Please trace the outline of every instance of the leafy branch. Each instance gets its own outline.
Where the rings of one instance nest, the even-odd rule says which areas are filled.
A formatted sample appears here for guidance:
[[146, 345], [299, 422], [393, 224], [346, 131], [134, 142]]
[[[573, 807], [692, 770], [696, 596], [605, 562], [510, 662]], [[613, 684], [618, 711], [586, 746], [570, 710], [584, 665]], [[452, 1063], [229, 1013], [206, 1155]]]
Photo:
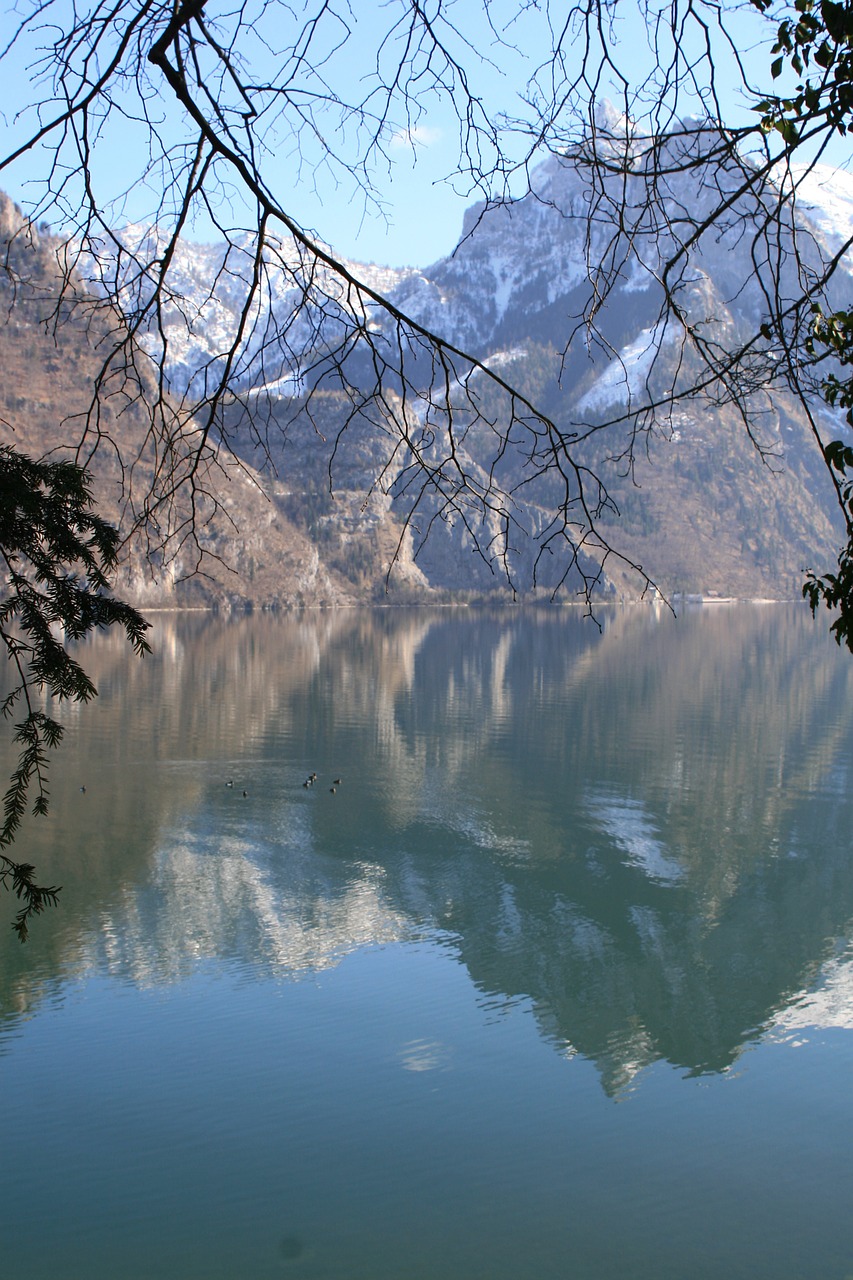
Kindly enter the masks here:
[[[839, 553], [838, 572], [818, 576], [809, 570], [803, 589], [803, 595], [809, 603], [813, 616], [822, 602], [829, 610], [837, 610], [837, 615], [830, 628], [840, 646], [843, 642], [853, 653], [853, 447], [837, 438], [823, 446], [824, 460], [831, 474], [845, 522], [847, 542]], [[853, 364], [853, 311], [838, 311], [826, 316], [817, 308], [813, 334], [808, 343], [809, 353], [813, 355], [818, 348], [837, 360], [842, 367]], [[825, 379], [822, 388], [824, 398], [830, 406], [846, 410], [846, 422], [853, 428], [853, 375], [844, 379], [833, 373]]]
[[[837, 3], [832, 0], [794, 0], [794, 16], [785, 17], [778, 26], [776, 40], [772, 48], [771, 76], [776, 81], [782, 76], [787, 62], [800, 79], [794, 94], [785, 96], [767, 95], [755, 108], [762, 113], [763, 128], [777, 131], [788, 145], [796, 145], [805, 129], [819, 120], [841, 135], [847, 134], [853, 109], [853, 3], [849, 0]], [[753, 7], [765, 13], [771, 10], [771, 0], [751, 0]]]

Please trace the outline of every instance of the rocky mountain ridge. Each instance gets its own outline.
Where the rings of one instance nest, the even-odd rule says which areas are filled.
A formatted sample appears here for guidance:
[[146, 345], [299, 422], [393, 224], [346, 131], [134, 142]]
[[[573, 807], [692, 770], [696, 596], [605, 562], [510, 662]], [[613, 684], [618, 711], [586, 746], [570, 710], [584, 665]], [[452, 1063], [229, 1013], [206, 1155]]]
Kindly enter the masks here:
[[[250, 332], [269, 346], [258, 363], [248, 343], [236, 370], [244, 396], [225, 424], [218, 452], [222, 507], [202, 532], [209, 576], [195, 577], [190, 553], [159, 568], [131, 549], [119, 587], [142, 604], [300, 605], [387, 598], [392, 601], [508, 593], [498, 564], [472, 552], [463, 523], [427, 517], [429, 537], [405, 526], [404, 459], [387, 469], [391, 424], [357, 416], [341, 431], [349, 409], [345, 397], [326, 388], [306, 407], [304, 369], [292, 353], [310, 351], [320, 331], [299, 330], [300, 262], [295, 247], [279, 243], [269, 272], [272, 319], [291, 337], [289, 349], [275, 350], [266, 316]], [[509, 207], [469, 210], [456, 252], [422, 272], [347, 264], [353, 275], [389, 294], [395, 306], [491, 366], [566, 432], [622, 411], [652, 378], [673, 377], [681, 355], [673, 334], [659, 326], [656, 275], [661, 248], [642, 236], [613, 294], [598, 344], [570, 339], [588, 284], [588, 240], [613, 234], [593, 217], [580, 173], [554, 156], [537, 171], [535, 193]], [[839, 539], [829, 484], [803, 415], [788, 397], [777, 395], [761, 424], [772, 465], [762, 463], [732, 407], [683, 402], [665, 432], [653, 432], [630, 469], [606, 442], [582, 456], [610, 487], [619, 515], [605, 513], [603, 523], [617, 548], [648, 571], [666, 594], [797, 597], [805, 568], [830, 564]], [[36, 452], [73, 443], [96, 369], [98, 335], [70, 318], [58, 337], [44, 328], [57, 247], [48, 235], [21, 236], [19, 216], [7, 201], [0, 210], [1, 234], [41, 283], [31, 296], [11, 295], [0, 337], [6, 370], [4, 415], [16, 440]], [[175, 393], [184, 393], [215, 366], [242, 307], [251, 245], [209, 246], [181, 243], [176, 254], [177, 303], [165, 313], [169, 374]], [[757, 291], [744, 287], [744, 265], [733, 233], [710, 258], [697, 255], [684, 296], [697, 315], [730, 332], [756, 320]], [[807, 189], [809, 234], [830, 248], [853, 212], [853, 179], [830, 171], [816, 174]], [[119, 468], [102, 448], [93, 459], [105, 510], [120, 519]], [[545, 481], [525, 511], [532, 525], [546, 526], [555, 496]], [[480, 436], [465, 441], [465, 465], [485, 477], [490, 464]], [[640, 581], [608, 569], [606, 589], [626, 596], [639, 591]], [[493, 391], [482, 383], [483, 417], [504, 412]], [[115, 428], [118, 438], [143, 429], [130, 413]], [[143, 229], [123, 233], [154, 254]], [[259, 450], [255, 418], [262, 419], [265, 449]], [[508, 460], [505, 484], [518, 483]]]

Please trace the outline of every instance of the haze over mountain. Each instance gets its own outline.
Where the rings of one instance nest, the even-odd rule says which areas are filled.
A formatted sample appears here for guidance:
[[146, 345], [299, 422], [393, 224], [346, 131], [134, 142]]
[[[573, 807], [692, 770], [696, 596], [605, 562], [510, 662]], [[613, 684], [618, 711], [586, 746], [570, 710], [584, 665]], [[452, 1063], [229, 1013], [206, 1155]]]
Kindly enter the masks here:
[[[120, 588], [140, 602], [294, 604], [347, 602], [385, 597], [387, 568], [399, 543], [401, 552], [390, 580], [390, 600], [508, 592], [497, 565], [473, 554], [459, 521], [431, 521], [429, 539], [402, 533], [410, 502], [400, 481], [405, 457], [376, 485], [388, 454], [388, 430], [358, 417], [340, 434], [348, 403], [331, 389], [316, 394], [311, 417], [301, 411], [305, 369], [269, 344], [268, 316], [255, 322], [237, 367], [244, 407], [233, 409], [219, 454], [224, 508], [204, 532], [206, 549], [223, 561], [207, 578], [183, 582], [194, 566], [188, 552], [164, 570], [150, 569], [138, 548], [128, 559]], [[605, 249], [613, 227], [591, 217], [588, 196], [578, 170], [553, 156], [534, 175], [534, 193], [508, 207], [470, 209], [455, 253], [422, 271], [348, 265], [430, 329], [494, 367], [566, 432], [616, 415], [654, 379], [678, 378], [680, 353], [673, 334], [658, 325], [660, 251], [646, 235], [612, 293], [597, 343], [569, 340], [589, 288], [586, 241]], [[804, 415], [792, 399], [780, 393], [762, 420], [762, 441], [774, 456], [771, 467], [762, 462], [732, 407], [683, 401], [665, 432], [654, 432], [630, 476], [605, 437], [588, 445], [584, 460], [604, 477], [621, 512], [604, 523], [617, 548], [646, 569], [665, 593], [797, 597], [805, 569], [831, 566], [840, 540], [831, 488]], [[98, 328], [70, 314], [54, 338], [39, 324], [55, 300], [56, 242], [47, 234], [14, 237], [21, 218], [7, 200], [0, 210], [0, 230], [31, 290], [7, 291], [7, 321], [0, 331], [4, 378], [2, 413], [16, 442], [36, 453], [76, 441], [98, 363]], [[251, 247], [184, 244], [174, 256], [180, 303], [165, 314], [169, 377], [176, 392], [193, 392], [215, 367], [245, 298]], [[749, 285], [749, 245], [734, 233], [720, 235], [713, 254], [696, 257], [685, 298], [695, 315], [730, 335], [760, 323], [761, 291]], [[828, 170], [816, 171], [807, 189], [806, 226], [816, 242], [830, 249], [853, 219], [853, 179]], [[269, 295], [276, 323], [288, 331], [291, 352], [308, 352], [335, 327], [334, 308], [313, 331], [294, 315], [294, 282], [271, 266]], [[93, 457], [100, 499], [114, 519], [121, 515], [117, 454], [102, 447]], [[109, 429], [119, 451], [132, 453], [144, 421], [137, 410], [117, 414]], [[529, 496], [525, 514], [533, 527], [547, 525], [555, 495], [546, 482]], [[474, 474], [486, 474], [490, 461], [473, 432], [464, 461]], [[639, 591], [640, 581], [611, 572], [606, 589], [623, 595]], [[248, 422], [248, 412], [264, 418], [265, 457]], [[523, 590], [532, 555], [520, 546], [517, 563]], [[484, 384], [482, 398], [486, 415], [503, 411]], [[151, 233], [129, 227], [123, 234], [139, 246]], [[281, 257], [298, 271], [296, 250], [284, 244]], [[518, 480], [508, 455], [505, 484]]]

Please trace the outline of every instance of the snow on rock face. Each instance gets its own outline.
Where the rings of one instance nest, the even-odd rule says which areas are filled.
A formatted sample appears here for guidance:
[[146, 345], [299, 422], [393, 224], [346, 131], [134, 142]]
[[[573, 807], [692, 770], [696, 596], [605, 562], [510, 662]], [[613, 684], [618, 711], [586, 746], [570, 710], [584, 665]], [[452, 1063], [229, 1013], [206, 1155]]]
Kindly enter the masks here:
[[662, 344], [670, 335], [660, 332], [665, 326], [645, 328], [608, 363], [603, 373], [577, 403], [577, 410], [583, 414], [604, 410], [613, 404], [626, 405], [643, 395], [646, 382], [651, 374], [654, 363]]
[[[420, 272], [345, 262], [354, 277], [389, 298], [398, 309], [457, 347], [483, 357], [534, 332], [560, 349], [590, 294], [590, 277], [614, 247], [614, 228], [607, 216], [607, 199], [593, 215], [583, 173], [565, 159], [551, 155], [531, 174], [531, 192], [509, 205], [477, 204], [468, 209], [455, 253]], [[197, 395], [207, 366], [214, 374], [237, 329], [254, 264], [249, 240], [231, 246], [178, 243], [173, 262], [174, 301], [164, 313], [168, 371], [174, 387]], [[284, 397], [300, 390], [300, 359], [322, 336], [314, 318], [299, 311], [304, 299], [301, 254], [294, 242], [272, 244], [264, 295], [253, 316], [242, 357], [233, 371], [246, 388], [269, 387]], [[627, 255], [609, 303], [619, 329], [612, 365], [585, 394], [584, 405], [590, 409], [622, 387], [622, 396], [637, 390], [653, 358], [651, 347], [664, 336], [656, 329], [657, 275], [666, 246], [640, 231], [629, 248], [626, 240], [615, 252]], [[734, 230], [693, 255], [683, 287], [694, 305], [708, 308], [695, 318], [714, 324], [753, 323], [762, 303], [761, 291], [750, 284], [749, 238]], [[799, 215], [809, 218], [818, 239], [832, 250], [853, 234], [853, 176], [816, 165], [808, 172], [797, 170]], [[321, 324], [334, 326], [349, 304], [346, 287], [322, 265], [317, 274], [319, 289], [332, 301]], [[122, 236], [150, 262], [158, 260], [157, 236], [140, 228], [128, 228]], [[615, 135], [628, 127], [616, 111], [604, 109], [597, 123]], [[695, 209], [703, 197], [685, 187], [684, 208]], [[268, 343], [274, 328], [286, 332], [286, 344]], [[380, 307], [369, 316], [374, 328], [384, 324]], [[697, 282], [705, 278], [713, 282], [700, 300]], [[716, 188], [710, 182], [704, 194], [710, 200]], [[101, 270], [108, 282], [111, 268], [108, 262]], [[695, 187], [695, 174], [684, 179]]]
[[[233, 342], [250, 291], [255, 268], [254, 246], [248, 235], [227, 244], [200, 244], [183, 240], [175, 246], [170, 270], [169, 291], [162, 314], [168, 376], [174, 390], [199, 396]], [[255, 305], [250, 309], [246, 340], [233, 372], [239, 381], [242, 376], [249, 384], [270, 381], [281, 387], [300, 385], [300, 372], [294, 354], [311, 347], [321, 337], [315, 314], [301, 312], [306, 295], [321, 298], [329, 307], [330, 323], [334, 323], [335, 307], [347, 310], [347, 287], [338, 276], [290, 240], [269, 241], [263, 284]], [[118, 237], [129, 255], [119, 259], [107, 250], [101, 259], [90, 258], [85, 273], [93, 286], [113, 288], [118, 278], [126, 309], [131, 315], [148, 302], [164, 246], [157, 231], [129, 224]], [[378, 293], [390, 293], [415, 272], [409, 270], [343, 261], [354, 277]], [[273, 327], [287, 335], [286, 347], [266, 349]], [[155, 347], [160, 339], [152, 333], [147, 345]], [[140, 263], [152, 264], [146, 273], [139, 273]], [[263, 361], [254, 366], [262, 349]]]
[[847, 240], [853, 237], [853, 175], [843, 170], [835, 169], [823, 164], [798, 164], [791, 167], [797, 186], [798, 211], [807, 217], [821, 234], [830, 250], [835, 251]]
[[[551, 312], [555, 346], [560, 346], [592, 294], [594, 276], [601, 266], [619, 268], [608, 306], [620, 326], [622, 303], [632, 293], [636, 300], [624, 309], [638, 318], [633, 341], [642, 342], [642, 332], [654, 324], [663, 262], [675, 252], [676, 242], [643, 225], [644, 191], [640, 177], [629, 180], [628, 207], [637, 210], [638, 226], [618, 233], [613, 218], [624, 193], [618, 173], [593, 202], [582, 172], [562, 157], [551, 156], [531, 174], [531, 192], [511, 204], [491, 207], [481, 202], [466, 212], [462, 236], [453, 254], [395, 293], [395, 302], [427, 327], [479, 355], [522, 334], [526, 317]], [[704, 324], [760, 323], [764, 294], [753, 278], [751, 219], [760, 227], [764, 212], [745, 200], [739, 214], [678, 259], [676, 285], [682, 305], [689, 298], [692, 319]], [[711, 180], [697, 183], [696, 174], [686, 173], [683, 192], [674, 177], [661, 200], [684, 235], [691, 218], [709, 211], [716, 201], [743, 182], [741, 168], [715, 170]], [[853, 179], [837, 175], [807, 189], [815, 204], [802, 201], [798, 212], [828, 232], [834, 227], [836, 238], [853, 224]], [[801, 235], [799, 248], [808, 257], [816, 253], [814, 242]], [[711, 309], [692, 314], [701, 301]], [[649, 295], [643, 320], [641, 295]]]
[[512, 313], [521, 314], [552, 305], [587, 280], [585, 239], [589, 228], [588, 207], [577, 172], [553, 156], [536, 171], [535, 191], [514, 203], [489, 207], [481, 202], [467, 210], [459, 243], [451, 256], [435, 264], [416, 281], [407, 281], [394, 295], [394, 302], [427, 327], [439, 332], [455, 345], [482, 351], [494, 342], [500, 328]]

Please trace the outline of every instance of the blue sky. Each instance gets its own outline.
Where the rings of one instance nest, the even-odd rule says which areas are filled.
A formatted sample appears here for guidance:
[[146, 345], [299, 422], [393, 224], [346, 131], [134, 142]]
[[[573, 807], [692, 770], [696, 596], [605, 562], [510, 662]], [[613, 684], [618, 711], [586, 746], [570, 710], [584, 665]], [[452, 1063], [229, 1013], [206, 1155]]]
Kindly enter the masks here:
[[[312, 167], [310, 147], [305, 147], [307, 162], [294, 182], [295, 161], [285, 142], [282, 154], [269, 153], [264, 159], [268, 185], [300, 225], [315, 232], [344, 256], [391, 265], [426, 265], [452, 250], [459, 236], [464, 212], [473, 199], [465, 182], [452, 177], [458, 165], [459, 121], [448, 103], [424, 95], [418, 119], [408, 121], [400, 112], [386, 134], [385, 159], [373, 167], [372, 176], [382, 212], [368, 205], [358, 188]], [[360, 0], [354, 10], [372, 16], [355, 22], [345, 48], [329, 59], [327, 78], [341, 94], [357, 99], [377, 56], [376, 20], [386, 26], [394, 13], [407, 7], [398, 1]], [[516, 97], [535, 63], [532, 55], [520, 48], [500, 50], [500, 65], [492, 58], [494, 38], [481, 39], [476, 50], [460, 41], [475, 91], [495, 107], [514, 110]], [[0, 106], [6, 125], [5, 155], [13, 138], [22, 138], [34, 125], [31, 108], [44, 92], [34, 87], [28, 66], [46, 37], [42, 35], [0, 65]], [[144, 133], [128, 118], [105, 129], [95, 148], [96, 172], [101, 189], [114, 191], [133, 185], [145, 147]], [[26, 207], [51, 160], [49, 150], [27, 156], [0, 174], [0, 186]], [[146, 220], [146, 193], [139, 189], [126, 207], [129, 218]], [[47, 18], [69, 12], [66, 0], [48, 0]], [[489, 0], [494, 10], [515, 11], [514, 0]], [[259, 44], [250, 55], [252, 72], [267, 55]], [[480, 6], [466, 1], [453, 12], [477, 12]], [[6, 30], [11, 30], [11, 10], [7, 10]], [[201, 224], [199, 238], [210, 238]]]
[[[452, 250], [459, 236], [464, 211], [473, 199], [463, 178], [452, 178], [458, 163], [458, 119], [446, 102], [424, 99], [420, 116], [414, 121], [397, 120], [387, 134], [384, 163], [372, 175], [385, 216], [367, 208], [357, 188], [314, 169], [309, 147], [300, 173], [285, 141], [281, 154], [273, 149], [265, 159], [268, 184], [301, 225], [314, 231], [344, 257], [389, 264], [426, 266]], [[490, 0], [493, 17], [508, 43], [499, 49], [483, 21], [480, 5], [463, 0], [452, 10], [466, 25], [461, 32], [473, 89], [489, 107], [517, 111], [518, 93], [535, 67], [542, 44], [542, 10], [518, 24], [511, 21], [519, 6], [511, 0]], [[124, 208], [128, 217], [143, 219], [156, 194], [156, 181], [148, 194], [135, 184], [145, 137], [130, 120], [115, 119], [96, 146], [96, 177], [103, 191], [131, 190]], [[329, 74], [346, 92], [357, 95], [376, 59], [376, 24], [406, 10], [399, 0], [384, 5], [365, 0], [352, 7], [359, 16], [345, 49], [329, 59]], [[6, 61], [0, 81], [0, 106], [7, 124], [7, 141], [18, 133], [14, 121], [21, 108], [34, 101], [23, 52]], [[649, 62], [643, 50], [646, 34], [632, 0], [620, 27], [618, 53], [636, 70]], [[26, 206], [30, 181], [43, 175], [49, 157], [33, 155], [0, 174], [0, 186]], [[744, 108], [735, 91], [737, 76], [734, 57], [720, 56], [717, 67], [730, 121], [744, 118]], [[770, 87], [767, 49], [753, 49], [754, 30], [740, 24], [740, 50], [760, 84]], [[199, 239], [214, 238], [203, 222], [195, 230]], [[830, 157], [838, 164], [847, 158], [842, 147]], [[65, 10], [65, 0], [54, 0], [57, 14]]]

